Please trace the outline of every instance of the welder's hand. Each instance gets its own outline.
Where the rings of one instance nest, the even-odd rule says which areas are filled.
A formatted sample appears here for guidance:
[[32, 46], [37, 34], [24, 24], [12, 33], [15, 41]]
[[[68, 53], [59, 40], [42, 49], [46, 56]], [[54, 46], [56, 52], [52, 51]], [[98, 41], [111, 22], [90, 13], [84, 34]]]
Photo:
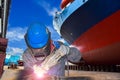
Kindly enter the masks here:
[[40, 70], [44, 70], [42, 68], [36, 65], [34, 65], [33, 68], [35, 73], [40, 72], [42, 71]]
[[50, 55], [46, 57], [45, 62], [44, 60], [42, 64], [41, 62], [41, 65], [39, 67], [35, 66], [33, 67], [36, 68], [36, 71], [34, 72], [41, 71], [42, 68], [44, 71], [47, 71], [52, 67], [57, 64], [61, 57], [62, 57], [69, 53], [69, 49], [71, 49], [67, 46], [61, 45], [59, 49], [55, 51], [55, 54], [54, 52], [50, 54]]
[[34, 72], [36, 75], [41, 77], [42, 76], [48, 72], [43, 68], [45, 67], [34, 65], [33, 68]]
[[48, 70], [52, 67], [57, 64], [59, 59], [64, 55], [62, 54], [61, 53], [57, 51], [57, 53], [55, 52], [56, 53], [51, 53], [50, 55], [46, 57], [45, 61], [41, 64], [41, 67], [44, 67], [44, 69]]
[[54, 52], [56, 53], [51, 53], [50, 55], [46, 57], [45, 61], [41, 64], [41, 68], [42, 67], [46, 70], [48, 70], [52, 67], [57, 64], [61, 57], [62, 57], [69, 53], [69, 50], [70, 48], [66, 46], [62, 45], [61, 45], [59, 49]]

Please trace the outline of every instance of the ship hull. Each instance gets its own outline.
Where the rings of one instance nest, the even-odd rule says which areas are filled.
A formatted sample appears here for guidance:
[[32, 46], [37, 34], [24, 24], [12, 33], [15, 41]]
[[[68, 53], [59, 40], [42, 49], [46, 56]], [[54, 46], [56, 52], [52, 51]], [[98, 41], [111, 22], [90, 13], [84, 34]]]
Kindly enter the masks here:
[[62, 31], [60, 31], [62, 35], [70, 44], [75, 45], [79, 49], [83, 56], [83, 59], [89, 64], [103, 64], [114, 65], [120, 64], [120, 27], [120, 0], [88, 0], [88, 2], [86, 3], [78, 9], [67, 18], [62, 25], [61, 30]]

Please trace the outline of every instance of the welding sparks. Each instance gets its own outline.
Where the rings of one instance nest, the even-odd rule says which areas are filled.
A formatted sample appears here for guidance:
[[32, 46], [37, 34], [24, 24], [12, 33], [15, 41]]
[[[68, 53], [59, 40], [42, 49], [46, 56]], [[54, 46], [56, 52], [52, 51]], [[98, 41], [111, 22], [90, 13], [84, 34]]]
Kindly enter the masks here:
[[34, 72], [36, 75], [36, 76], [40, 78], [44, 77], [44, 74], [47, 72], [39, 66], [35, 65], [33, 66]]

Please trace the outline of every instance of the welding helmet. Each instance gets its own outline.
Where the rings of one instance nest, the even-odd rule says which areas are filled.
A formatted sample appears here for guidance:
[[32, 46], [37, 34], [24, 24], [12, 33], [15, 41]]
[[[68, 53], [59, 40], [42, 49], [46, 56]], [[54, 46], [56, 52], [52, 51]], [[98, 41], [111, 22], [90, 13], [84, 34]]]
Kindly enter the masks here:
[[36, 49], [41, 48], [42, 48], [47, 45], [47, 43], [49, 39], [49, 32], [47, 28], [42, 24], [36, 23], [37, 24], [33, 24], [29, 27], [25, 36], [25, 39], [28, 46], [32, 48], [38, 48]]

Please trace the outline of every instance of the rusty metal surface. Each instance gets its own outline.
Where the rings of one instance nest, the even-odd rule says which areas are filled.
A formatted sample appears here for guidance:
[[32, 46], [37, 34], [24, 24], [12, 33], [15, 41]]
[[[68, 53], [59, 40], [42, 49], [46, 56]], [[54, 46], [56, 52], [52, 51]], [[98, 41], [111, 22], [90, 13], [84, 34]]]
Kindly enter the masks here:
[[8, 39], [2, 38], [0, 38], [0, 45], [3, 46], [7, 46]]
[[2, 38], [0, 38], [0, 52], [6, 52], [7, 45], [8, 41], [8, 39]]
[[4, 54], [0, 53], [0, 78], [3, 72], [3, 68], [5, 56], [7, 54]]

